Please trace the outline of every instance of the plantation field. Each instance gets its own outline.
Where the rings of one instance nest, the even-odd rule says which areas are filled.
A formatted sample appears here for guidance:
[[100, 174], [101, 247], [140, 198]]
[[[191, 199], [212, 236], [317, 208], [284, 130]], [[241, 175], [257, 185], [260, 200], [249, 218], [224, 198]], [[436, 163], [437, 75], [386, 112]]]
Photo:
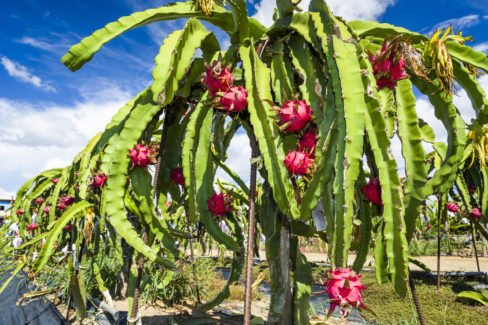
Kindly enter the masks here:
[[[435, 277], [427, 277], [421, 272], [413, 272], [418, 295], [421, 300], [424, 314], [427, 324], [480, 325], [488, 324], [488, 307], [477, 305], [468, 305], [456, 301], [456, 297], [459, 292], [467, 290], [473, 290], [473, 286], [484, 282], [483, 277], [471, 278], [443, 278], [440, 293], [436, 289]], [[190, 318], [209, 317], [215, 320], [223, 319], [228, 322], [222, 324], [240, 324], [243, 308], [244, 286], [244, 275], [238, 283], [230, 287], [231, 294], [227, 301], [208, 313], [200, 313], [195, 307], [197, 298], [193, 296], [183, 297], [176, 303], [170, 306], [160, 301], [152, 301], [151, 295], [145, 295], [148, 299], [140, 310], [143, 324], [169, 324], [173, 321], [182, 321]], [[361, 280], [368, 288], [363, 293], [363, 302], [375, 312], [364, 311], [360, 317], [350, 317], [347, 324], [396, 324], [401, 325], [417, 324], [415, 308], [410, 293], [404, 298], [399, 297], [390, 283], [380, 284], [376, 282], [374, 272], [363, 272]], [[222, 267], [229, 267], [228, 259], [222, 264], [209, 258], [201, 258], [198, 263], [198, 269], [207, 271], [199, 275], [199, 279], [202, 283], [202, 301], [207, 297], [214, 297], [224, 286], [226, 281], [218, 271]], [[261, 289], [253, 291], [253, 301], [252, 314], [266, 320], [269, 304], [269, 296]], [[322, 321], [328, 309], [328, 299], [324, 298], [320, 303], [313, 304], [311, 321]], [[313, 288], [323, 290], [319, 285], [325, 281], [325, 273], [329, 268], [322, 266], [314, 266], [312, 270], [315, 284]], [[269, 283], [268, 265], [264, 262], [253, 268], [253, 281], [261, 272], [264, 276], [264, 284]], [[124, 312], [128, 310], [128, 300], [114, 300], [114, 309]], [[344, 324], [335, 312], [327, 322], [331, 324]], [[61, 303], [58, 307], [62, 314], [66, 315], [66, 305]], [[321, 254], [307, 254], [310, 259], [321, 257]], [[488, 289], [482, 289], [481, 293], [488, 294]], [[73, 310], [71, 317], [75, 322], [75, 314]], [[316, 299], [318, 295], [313, 294], [311, 299]], [[448, 269], [454, 267], [447, 265]], [[191, 286], [190, 282], [185, 284]]]

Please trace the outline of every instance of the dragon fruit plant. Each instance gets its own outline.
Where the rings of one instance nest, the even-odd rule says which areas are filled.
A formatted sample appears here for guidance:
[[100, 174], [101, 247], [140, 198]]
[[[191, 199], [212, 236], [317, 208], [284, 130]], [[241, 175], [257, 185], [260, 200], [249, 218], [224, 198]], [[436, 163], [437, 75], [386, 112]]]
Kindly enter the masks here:
[[[109, 246], [122, 256], [132, 247], [137, 254], [125, 260], [122, 273], [127, 275], [130, 323], [138, 322], [140, 280], [145, 269], [158, 266], [168, 270], [164, 283], [171, 281], [176, 261], [185, 255], [174, 246], [177, 236], [191, 240], [196, 224], [234, 255], [228, 286], [214, 298], [198, 306], [202, 310], [212, 309], [229, 296], [229, 285], [238, 279], [244, 263], [244, 240], [242, 224], [254, 227], [249, 221], [256, 215], [256, 226], [264, 234], [272, 288], [268, 324], [309, 324], [308, 313], [312, 282], [311, 267], [297, 248], [298, 237], [318, 236], [328, 241], [329, 255], [333, 267], [350, 267], [359, 274], [374, 240], [376, 276], [379, 282], [391, 281], [399, 295], [406, 295], [408, 274], [407, 248], [415, 228], [421, 202], [430, 195], [449, 192], [464, 164], [463, 157], [480, 154], [485, 135], [480, 131], [487, 122], [488, 101], [477, 80], [480, 71], [488, 71], [488, 57], [465, 44], [468, 39], [447, 29], [427, 36], [391, 25], [368, 21], [346, 21], [332, 14], [323, 0], [312, 0], [307, 10], [298, 10], [299, 1], [278, 0], [274, 24], [269, 29], [248, 16], [245, 0], [227, 1], [228, 8], [213, 0], [200, 0], [176, 3], [132, 14], [107, 25], [71, 48], [61, 61], [72, 71], [83, 68], [105, 44], [128, 30], [159, 21], [187, 18], [185, 26], [173, 32], [163, 41], [155, 62], [152, 84], [119, 110], [103, 132], [94, 137], [67, 168], [47, 171], [28, 181], [18, 192], [13, 209], [26, 211], [12, 218], [25, 229], [33, 212], [32, 201], [41, 195], [47, 200], [39, 207], [45, 214], [40, 221], [42, 232], [23, 249], [39, 249], [37, 260], [19, 259], [18, 264], [39, 273], [68, 242], [75, 245], [78, 261], [97, 264], [89, 252], [97, 249], [100, 238], [109, 238]], [[229, 144], [239, 129], [248, 135], [253, 153], [250, 186], [225, 164]], [[417, 116], [413, 86], [428, 97], [447, 133], [447, 144], [437, 143], [432, 128]], [[476, 115], [470, 136], [466, 136], [467, 127], [452, 99], [454, 82], [463, 88], [471, 99]], [[84, 267], [66, 265], [71, 271], [70, 288], [80, 319], [87, 315], [84, 309], [85, 295], [77, 281], [83, 278]], [[391, 138], [400, 137], [406, 177], [401, 183], [396, 162], [391, 152]], [[230, 47], [222, 48], [214, 34], [206, 29], [202, 22], [210, 23], [230, 35]], [[486, 198], [487, 169], [482, 167], [474, 195]], [[217, 167], [225, 171], [235, 182], [233, 191], [222, 189], [225, 185], [216, 179]], [[166, 223], [178, 214], [190, 232], [177, 232]], [[349, 304], [355, 307], [362, 305], [357, 291]], [[423, 142], [433, 143], [436, 150], [426, 154]], [[236, 200], [247, 206], [236, 211], [229, 205]], [[101, 276], [96, 279], [101, 292], [107, 292]], [[355, 261], [347, 261], [351, 249], [357, 252]], [[312, 215], [320, 200], [323, 212]], [[224, 233], [218, 221], [225, 223], [231, 231]], [[214, 183], [220, 184], [222, 194], [215, 194]], [[353, 227], [361, 223], [357, 237], [353, 236]], [[94, 174], [108, 176], [103, 182], [95, 179]], [[325, 230], [317, 230], [315, 223], [327, 224]], [[68, 196], [75, 200], [69, 204], [59, 200]], [[68, 223], [73, 230], [63, 232]], [[372, 217], [379, 221], [373, 228]], [[42, 235], [46, 242], [40, 247]]]

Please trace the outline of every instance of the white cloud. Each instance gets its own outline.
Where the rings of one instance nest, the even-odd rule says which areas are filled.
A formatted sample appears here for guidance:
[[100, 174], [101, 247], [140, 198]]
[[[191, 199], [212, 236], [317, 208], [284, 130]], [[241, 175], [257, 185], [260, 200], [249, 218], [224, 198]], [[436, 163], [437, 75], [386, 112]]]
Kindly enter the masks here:
[[14, 197], [15, 199], [15, 192], [11, 191], [3, 190], [5, 189], [0, 188], [0, 197], [5, 198], [9, 198]]
[[9, 75], [19, 80], [33, 85], [36, 87], [46, 91], [57, 91], [53, 87], [48, 84], [44, 83], [39, 77], [30, 73], [26, 67], [4, 56], [0, 59], [0, 62], [4, 67], [7, 71]]
[[[471, 124], [471, 119], [475, 118], [475, 112], [473, 108], [470, 100], [465, 90], [463, 89], [456, 94], [453, 98], [453, 102], [460, 112], [463, 119], [467, 124]], [[485, 92], [485, 94], [488, 93], [488, 76], [485, 75], [477, 79], [481, 87]]]
[[478, 51], [483, 52], [488, 54], [488, 42], [483, 42], [478, 44], [477, 44], [473, 46], [473, 50], [474, 49]]
[[66, 106], [49, 103], [33, 104], [29, 102], [8, 100], [0, 97], [0, 149], [1, 155], [0, 188], [8, 192], [14, 192], [26, 181], [44, 170], [68, 165], [76, 154], [80, 151], [97, 132], [102, 131], [115, 113], [130, 99], [132, 94], [117, 87], [103, 82], [93, 82], [92, 89], [104, 89], [103, 91], [97, 92], [86, 88], [82, 89], [82, 100], [70, 106]]
[[[247, 184], [249, 184], [250, 172], [250, 168], [251, 150], [248, 137], [246, 133], [242, 132], [243, 133], [238, 132], [232, 139], [227, 152], [228, 160], [224, 163], [232, 170]], [[234, 183], [230, 177], [226, 173], [219, 168], [217, 172], [217, 177], [225, 181], [230, 183]]]
[[439, 23], [434, 26], [434, 30], [439, 30], [443, 28], [445, 28], [451, 25], [454, 31], [457, 32], [462, 29], [465, 28], [474, 26], [480, 23], [480, 16], [475, 14], [476, 15], [469, 15], [458, 18], [449, 19]]
[[[353, 20], [357, 19], [364, 20], [377, 20], [386, 10], [390, 6], [395, 4], [396, 0], [329, 0], [327, 3], [334, 14], [342, 17], [347, 20]], [[256, 11], [254, 17], [266, 26], [271, 26], [273, 22], [272, 18], [275, 7], [276, 9], [275, 1], [266, 0], [262, 0], [259, 4], [255, 5]], [[311, 0], [304, 0], [300, 2], [299, 7], [307, 11], [310, 1]]]
[[[423, 96], [418, 97], [416, 103], [416, 108], [418, 116], [426, 122], [433, 128], [435, 135], [435, 141], [441, 141], [447, 143], [447, 132], [441, 121], [435, 117], [434, 108], [430, 103], [427, 97], [422, 95]], [[457, 94], [453, 96], [453, 102], [466, 124], [471, 124], [471, 119], [475, 117], [475, 113], [470, 100], [465, 90], [461, 89]], [[486, 75], [479, 78], [478, 81], [482, 89], [488, 94], [488, 76]], [[427, 151], [432, 150], [429, 144], [423, 146]]]
[[423, 119], [427, 123], [433, 128], [435, 135], [435, 141], [447, 142], [447, 132], [444, 126], [440, 120], [436, 118], [434, 108], [431, 104], [426, 96], [419, 96], [416, 101], [416, 110], [419, 118]]
[[397, 134], [389, 141], [391, 141], [390, 146], [391, 151], [395, 160], [396, 160], [399, 174], [400, 177], [405, 177], [405, 165], [404, 158], [402, 152], [402, 144], [400, 139]]
[[70, 43], [66, 40], [57, 39], [55, 41], [44, 38], [36, 38], [25, 36], [20, 39], [16, 41], [20, 43], [31, 46], [38, 49], [50, 52], [57, 54], [66, 52], [69, 47]]

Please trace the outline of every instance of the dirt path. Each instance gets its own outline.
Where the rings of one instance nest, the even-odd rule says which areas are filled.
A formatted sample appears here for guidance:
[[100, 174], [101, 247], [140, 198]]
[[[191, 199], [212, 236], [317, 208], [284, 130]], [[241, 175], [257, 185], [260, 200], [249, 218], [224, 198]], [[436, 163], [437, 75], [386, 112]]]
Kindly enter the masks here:
[[[476, 261], [474, 257], [445, 256], [441, 256], [441, 262], [440, 269], [442, 272], [459, 271], [468, 272], [477, 271]], [[437, 271], [437, 256], [419, 256], [421, 257], [413, 257], [426, 265], [433, 271]], [[317, 253], [303, 253], [306, 255], [308, 262], [325, 262], [327, 258], [327, 254]], [[488, 272], [488, 257], [479, 257], [480, 270], [483, 272]], [[370, 265], [373, 256], [369, 256], [364, 266], [367, 267]], [[349, 254], [349, 262], [352, 263], [355, 258], [355, 254]], [[410, 263], [411, 270], [421, 270], [420, 268]]]
[[[455, 256], [441, 256], [441, 266], [440, 268], [441, 272], [476, 272], [477, 270], [476, 261], [474, 256], [467, 257]], [[415, 259], [418, 260], [429, 267], [433, 272], [437, 271], [437, 256], [416, 256]], [[316, 253], [304, 252], [309, 262], [319, 262], [328, 263], [327, 254], [323, 253]], [[484, 272], [488, 272], [488, 257], [479, 257], [480, 271]], [[369, 255], [365, 264], [365, 268], [374, 266], [371, 264], [373, 256]], [[355, 258], [355, 254], [349, 254], [349, 264], [353, 263]], [[410, 263], [410, 270], [421, 270], [420, 268]], [[218, 256], [219, 252], [216, 250], [212, 250], [211, 256]], [[265, 251], [260, 251], [261, 259], [266, 257]], [[231, 257], [231, 254], [226, 254], [226, 256]]]

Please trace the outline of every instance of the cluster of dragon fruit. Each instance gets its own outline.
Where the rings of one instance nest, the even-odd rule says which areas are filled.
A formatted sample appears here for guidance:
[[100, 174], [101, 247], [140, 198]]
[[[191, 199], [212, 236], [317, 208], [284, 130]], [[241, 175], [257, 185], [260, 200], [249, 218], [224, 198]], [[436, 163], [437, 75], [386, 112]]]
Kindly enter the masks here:
[[[62, 213], [69, 207], [75, 203], [75, 199], [72, 195], [67, 195], [59, 198], [58, 202], [55, 206], [45, 205], [45, 199], [42, 197], [37, 197], [34, 201], [35, 205], [33, 208], [34, 213], [28, 225], [27, 223], [27, 229], [29, 237], [35, 237], [36, 231], [39, 227], [38, 222], [38, 216], [49, 216], [51, 209], [55, 209], [54, 212]], [[107, 176], [103, 174], [96, 174], [92, 177], [92, 181], [89, 187], [96, 188], [102, 187], [106, 183]], [[16, 248], [21, 245], [22, 241], [18, 233], [19, 228], [16, 222], [9, 228], [13, 235], [17, 236], [14, 240], [13, 244]], [[16, 215], [20, 217], [25, 215], [25, 210], [21, 208], [16, 210]], [[50, 181], [55, 185], [59, 182], [59, 178], [55, 178]], [[70, 225], [66, 225], [65, 230], [69, 232], [73, 229]], [[58, 220], [59, 216], [55, 215], [54, 220]]]

